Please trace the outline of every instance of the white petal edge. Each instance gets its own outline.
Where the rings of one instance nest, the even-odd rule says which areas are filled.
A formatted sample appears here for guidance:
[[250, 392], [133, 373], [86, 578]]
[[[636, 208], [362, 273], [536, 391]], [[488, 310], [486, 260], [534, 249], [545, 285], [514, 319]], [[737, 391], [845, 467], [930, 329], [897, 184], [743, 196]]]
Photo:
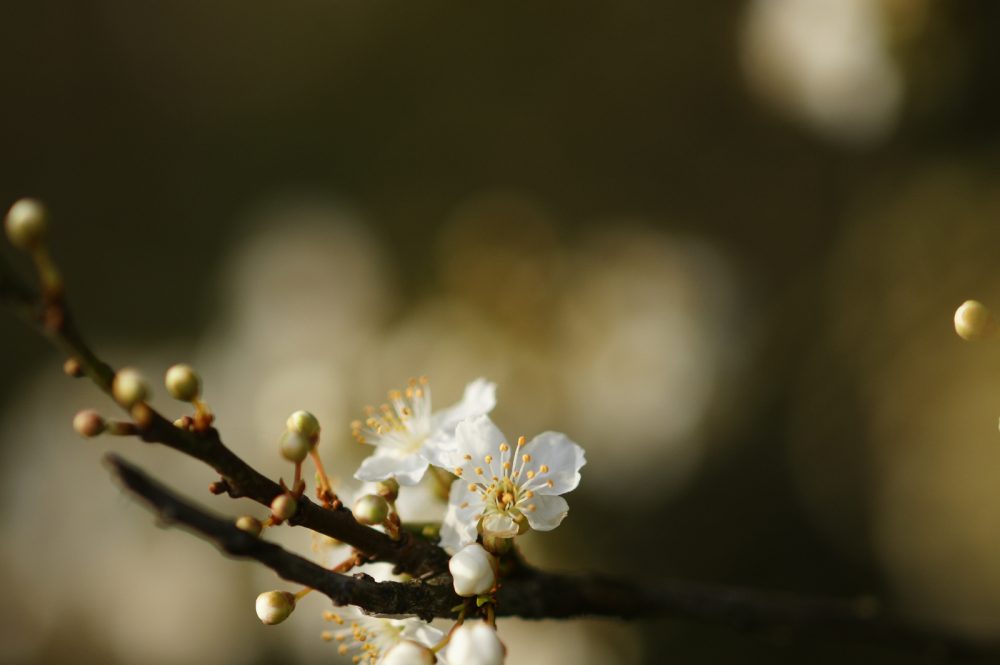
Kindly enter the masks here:
[[401, 457], [383, 454], [374, 454], [365, 459], [354, 475], [357, 480], [373, 482], [394, 478], [402, 485], [411, 486], [417, 484], [423, 478], [428, 466], [427, 461], [420, 456], [415, 454]]
[[450, 435], [458, 424], [465, 419], [491, 412], [496, 404], [496, 384], [483, 378], [478, 378], [466, 385], [463, 396], [459, 402], [433, 415], [432, 431]]
[[525, 453], [530, 453], [533, 459], [530, 468], [537, 469], [543, 464], [548, 466], [549, 470], [544, 479], [553, 481], [550, 488], [546, 483], [535, 488], [536, 494], [549, 495], [559, 495], [573, 490], [578, 486], [581, 478], [579, 471], [586, 463], [584, 449], [560, 432], [546, 431], [534, 437], [523, 449]]
[[532, 501], [535, 506], [534, 511], [524, 513], [531, 528], [540, 531], [549, 531], [554, 529], [561, 523], [568, 513], [569, 507], [565, 499], [559, 496], [536, 495]]

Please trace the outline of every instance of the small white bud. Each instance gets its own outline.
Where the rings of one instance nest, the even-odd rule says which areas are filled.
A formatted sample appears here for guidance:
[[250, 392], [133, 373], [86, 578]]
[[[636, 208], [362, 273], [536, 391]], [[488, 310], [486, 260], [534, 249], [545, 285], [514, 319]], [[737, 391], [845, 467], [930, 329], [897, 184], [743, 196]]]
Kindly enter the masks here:
[[259, 536], [263, 528], [262, 522], [251, 516], [245, 515], [237, 518], [235, 525], [237, 528], [254, 536]]
[[956, 311], [954, 317], [954, 325], [957, 334], [966, 341], [975, 341], [985, 339], [994, 335], [997, 329], [996, 323], [989, 309], [979, 302], [974, 300], [966, 300]]
[[447, 662], [451, 665], [503, 665], [506, 649], [498, 637], [495, 630], [485, 622], [476, 621], [472, 623], [466, 622], [454, 630], [447, 649]]
[[354, 506], [353, 511], [355, 518], [359, 523], [367, 525], [375, 525], [382, 524], [386, 520], [389, 510], [388, 504], [384, 498], [380, 496], [369, 494], [361, 497], [357, 500]]
[[168, 393], [175, 399], [186, 402], [190, 402], [199, 397], [201, 388], [201, 381], [199, 376], [193, 368], [185, 364], [177, 364], [170, 367], [165, 373], [165, 383]]
[[289, 430], [284, 432], [279, 442], [280, 453], [285, 459], [294, 463], [300, 463], [306, 458], [313, 446], [307, 438], [301, 434]]
[[316, 417], [308, 411], [300, 410], [291, 414], [286, 421], [286, 426], [289, 431], [297, 433], [311, 440], [318, 435], [320, 431], [320, 425]]
[[459, 550], [449, 561], [449, 569], [453, 577], [454, 591], [462, 597], [475, 596], [489, 592], [495, 586], [496, 578], [497, 560], [478, 543], [472, 543]]
[[404, 640], [390, 648], [379, 662], [379, 665], [433, 665], [437, 660], [433, 651], [429, 648], [416, 642], [409, 640]]
[[297, 509], [297, 501], [291, 494], [281, 494], [274, 498], [270, 506], [272, 515], [279, 520], [287, 520], [293, 516]]
[[95, 411], [91, 410], [84, 410], [77, 413], [73, 420], [73, 426], [75, 431], [82, 436], [88, 438], [96, 437], [106, 430], [106, 422], [102, 416]]
[[112, 385], [112, 395], [123, 406], [130, 408], [146, 399], [148, 395], [148, 389], [146, 381], [138, 371], [132, 368], [124, 368], [116, 373]]
[[47, 229], [47, 210], [42, 202], [29, 198], [24, 198], [15, 202], [9, 210], [5, 219], [5, 229], [7, 237], [14, 246], [23, 250], [28, 250], [34, 248], [44, 239]]
[[260, 621], [266, 625], [274, 625], [282, 622], [290, 616], [295, 607], [295, 596], [289, 592], [279, 591], [269, 591], [260, 594], [256, 599], [255, 608]]

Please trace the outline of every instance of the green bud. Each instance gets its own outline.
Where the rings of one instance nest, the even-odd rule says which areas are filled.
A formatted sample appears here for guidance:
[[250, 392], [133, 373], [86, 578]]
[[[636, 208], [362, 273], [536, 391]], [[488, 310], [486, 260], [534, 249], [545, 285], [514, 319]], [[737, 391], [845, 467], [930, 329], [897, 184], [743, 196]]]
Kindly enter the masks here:
[[254, 536], [259, 536], [263, 529], [263, 526], [261, 522], [252, 516], [244, 515], [236, 519], [235, 525], [237, 528]]
[[375, 525], [382, 524], [388, 516], [389, 510], [389, 506], [386, 500], [381, 496], [369, 494], [358, 499], [354, 506], [353, 512], [356, 520], [361, 524], [370, 525]]
[[84, 410], [77, 413], [73, 420], [73, 426], [75, 431], [82, 436], [86, 438], [90, 438], [95, 437], [105, 431], [106, 426], [106, 422], [104, 418], [94, 410]]
[[318, 435], [320, 431], [320, 424], [314, 415], [307, 411], [301, 410], [291, 413], [286, 422], [286, 426], [289, 431], [300, 434], [308, 439], [312, 439]]
[[14, 246], [23, 250], [29, 250], [39, 245], [44, 239], [47, 231], [48, 215], [45, 206], [39, 201], [29, 198], [22, 198], [14, 203], [7, 213], [5, 220], [5, 229], [7, 237]]
[[280, 454], [286, 459], [294, 463], [300, 463], [306, 458], [313, 446], [307, 438], [301, 434], [290, 430], [283, 433], [279, 442]]
[[168, 393], [175, 399], [186, 402], [190, 402], [199, 397], [201, 388], [201, 381], [199, 376], [193, 368], [185, 364], [177, 364], [170, 367], [165, 374], [165, 383]]
[[291, 495], [286, 493], [277, 496], [273, 500], [270, 506], [272, 515], [278, 520], [286, 520], [292, 517], [297, 509], [297, 500]]
[[146, 381], [138, 371], [132, 368], [124, 368], [116, 373], [112, 385], [112, 393], [115, 399], [126, 408], [130, 408], [146, 399], [148, 395], [148, 387]]
[[260, 594], [256, 599], [255, 608], [260, 621], [266, 625], [274, 625], [282, 622], [288, 618], [295, 608], [296, 601], [294, 595], [288, 592], [280, 591], [269, 591]]

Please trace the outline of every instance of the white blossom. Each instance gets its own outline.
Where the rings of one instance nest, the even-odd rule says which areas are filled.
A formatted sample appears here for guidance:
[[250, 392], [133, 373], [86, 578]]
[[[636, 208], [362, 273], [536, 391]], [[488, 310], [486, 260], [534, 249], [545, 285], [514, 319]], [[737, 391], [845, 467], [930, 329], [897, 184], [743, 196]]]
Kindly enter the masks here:
[[436, 457], [434, 463], [442, 467], [451, 462], [450, 470], [460, 478], [451, 487], [448, 509], [442, 527], [442, 545], [451, 552], [476, 541], [479, 529], [486, 536], [510, 538], [529, 527], [543, 532], [558, 527], [568, 512], [568, 504], [560, 495], [575, 489], [580, 481], [580, 469], [586, 463], [584, 450], [561, 432], [543, 432], [527, 443], [521, 436], [512, 449], [502, 433], [486, 415], [464, 420], [456, 429], [454, 451]]
[[461, 549], [452, 556], [449, 562], [449, 569], [452, 575], [454, 590], [460, 596], [467, 597], [488, 593], [496, 583], [496, 572], [497, 560], [478, 543], [471, 543]]
[[392, 619], [370, 616], [365, 614], [355, 606], [347, 605], [324, 613], [324, 618], [337, 626], [327, 633], [328, 638], [338, 643], [337, 650], [342, 655], [352, 654], [359, 665], [383, 665], [387, 654], [395, 647], [405, 641], [410, 641], [430, 648], [442, 639], [443, 633], [417, 618]]
[[400, 642], [385, 653], [380, 665], [433, 665], [437, 660], [433, 651], [428, 647], [410, 640], [405, 640]]
[[454, 630], [447, 649], [447, 657], [449, 665], [500, 665], [504, 662], [506, 649], [498, 637], [495, 629], [486, 623], [477, 621], [470, 623], [465, 623]]
[[377, 481], [394, 478], [402, 485], [414, 485], [421, 480], [434, 456], [452, 448], [456, 426], [464, 419], [489, 412], [495, 407], [495, 384], [481, 378], [467, 384], [462, 400], [451, 407], [433, 413], [431, 406], [431, 391], [426, 378], [411, 381], [405, 391], [390, 391], [389, 402], [376, 409], [369, 406], [364, 421], [359, 420], [352, 422], [352, 433], [359, 442], [373, 445], [376, 451], [364, 460], [355, 474], [355, 478], [365, 481]]

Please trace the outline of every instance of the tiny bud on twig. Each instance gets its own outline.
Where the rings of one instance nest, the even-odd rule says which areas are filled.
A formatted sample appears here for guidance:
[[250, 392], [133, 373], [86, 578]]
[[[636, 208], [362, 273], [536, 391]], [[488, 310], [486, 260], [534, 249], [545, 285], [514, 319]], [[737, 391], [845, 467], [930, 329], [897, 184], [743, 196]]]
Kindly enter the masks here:
[[376, 493], [384, 498], [391, 503], [396, 501], [398, 497], [399, 487], [399, 483], [393, 477], [385, 480], [379, 481], [376, 485]]
[[146, 399], [149, 393], [146, 381], [136, 369], [130, 368], [123, 368], [116, 373], [112, 383], [112, 395], [123, 407], [130, 408]]
[[235, 523], [236, 527], [243, 531], [255, 536], [259, 536], [263, 528], [263, 524], [255, 518], [251, 516], [244, 515], [238, 518]]
[[73, 428], [77, 433], [86, 438], [96, 437], [105, 431], [106, 427], [106, 421], [100, 414], [93, 410], [82, 410], [76, 414], [73, 420]]
[[175, 399], [186, 402], [191, 402], [199, 397], [201, 388], [201, 381], [199, 376], [193, 368], [185, 364], [177, 364], [170, 367], [165, 374], [165, 385], [169, 394]]
[[272, 517], [279, 522], [286, 520], [292, 517], [297, 509], [297, 501], [291, 494], [281, 494], [274, 498], [270, 506]]
[[29, 198], [24, 198], [15, 202], [9, 210], [5, 219], [5, 232], [10, 242], [16, 247], [23, 250], [30, 250], [40, 245], [45, 239], [48, 223], [48, 216], [46, 208], [40, 201]]
[[366, 525], [379, 525], [385, 522], [388, 516], [389, 510], [389, 506], [386, 500], [381, 496], [369, 494], [361, 497], [357, 500], [354, 506], [353, 511], [355, 518], [359, 523]]
[[297, 464], [304, 461], [313, 447], [308, 438], [304, 435], [294, 431], [290, 430], [284, 432], [279, 442], [280, 454], [287, 460]]
[[320, 425], [316, 417], [308, 411], [300, 410], [291, 414], [286, 421], [286, 426], [289, 431], [299, 434], [310, 440], [315, 438], [320, 433]]
[[269, 591], [260, 594], [256, 599], [255, 608], [260, 621], [266, 625], [273, 625], [283, 622], [293, 611], [295, 607], [295, 596], [289, 592], [279, 591]]
[[79, 360], [75, 358], [68, 358], [63, 365], [63, 370], [66, 375], [73, 378], [78, 378], [84, 376], [83, 368]]

